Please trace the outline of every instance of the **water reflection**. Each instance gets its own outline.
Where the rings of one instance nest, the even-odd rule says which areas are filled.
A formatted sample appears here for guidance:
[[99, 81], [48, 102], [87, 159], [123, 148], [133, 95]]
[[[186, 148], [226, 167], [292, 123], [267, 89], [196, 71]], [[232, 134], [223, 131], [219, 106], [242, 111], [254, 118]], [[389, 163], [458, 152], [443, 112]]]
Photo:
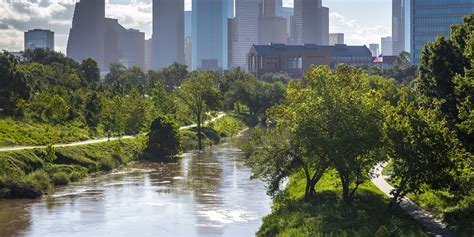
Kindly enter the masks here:
[[266, 196], [263, 184], [258, 181], [250, 180], [250, 171], [243, 165], [240, 152], [234, 144], [222, 144], [200, 154], [196, 153], [185, 154], [182, 160], [175, 164], [166, 164], [138, 163], [110, 174], [82, 181], [39, 201], [0, 201], [0, 232], [2, 236], [20, 235], [35, 236], [98, 236], [102, 235], [129, 236], [253, 236], [260, 226], [262, 217], [268, 213], [271, 200]]

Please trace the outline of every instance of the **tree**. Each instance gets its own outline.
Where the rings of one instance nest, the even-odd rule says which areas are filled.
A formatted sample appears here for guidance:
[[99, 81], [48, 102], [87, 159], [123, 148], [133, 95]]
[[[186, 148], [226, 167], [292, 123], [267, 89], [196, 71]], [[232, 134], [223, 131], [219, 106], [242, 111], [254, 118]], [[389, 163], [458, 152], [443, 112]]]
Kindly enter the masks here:
[[247, 106], [249, 110], [250, 115], [253, 119], [255, 123], [260, 119], [265, 122], [266, 113], [267, 109], [268, 109], [282, 100], [284, 93], [285, 89], [285, 85], [281, 82], [269, 83], [258, 80], [252, 76], [250, 77], [245, 77], [245, 79], [236, 81], [233, 83], [230, 89], [226, 94], [227, 104], [233, 104], [237, 102]]
[[17, 70], [18, 61], [8, 52], [4, 51], [3, 53], [0, 53], [0, 109], [3, 109], [4, 113], [11, 114], [15, 111], [17, 101], [21, 99], [24, 100], [28, 100], [30, 97], [30, 89], [28, 85], [27, 81], [23, 74]]
[[439, 37], [433, 42], [428, 43], [423, 50], [420, 65], [420, 74], [416, 84], [419, 92], [427, 98], [426, 103], [429, 104], [433, 99], [442, 101], [441, 110], [444, 116], [446, 116], [449, 128], [456, 131], [459, 138], [465, 146], [472, 152], [474, 148], [474, 134], [465, 128], [472, 122], [470, 102], [472, 106], [472, 71], [474, 66], [472, 52], [474, 41], [472, 32], [474, 31], [474, 13], [464, 17], [462, 24], [452, 26], [451, 31], [451, 35], [449, 39]]
[[85, 107], [85, 119], [88, 126], [95, 129], [99, 124], [100, 120], [100, 113], [102, 109], [102, 105], [101, 101], [96, 92], [94, 92], [89, 95]]
[[144, 151], [144, 158], [148, 160], [158, 161], [163, 159], [168, 160], [173, 158], [177, 156], [182, 150], [181, 141], [180, 137], [179, 130], [172, 118], [168, 116], [160, 116], [151, 123], [150, 131], [148, 135], [148, 139], [147, 146]]
[[90, 58], [88, 58], [83, 60], [79, 68], [79, 74], [84, 81], [85, 81], [87, 85], [93, 85], [99, 82], [100, 80], [100, 71], [97, 62]]
[[29, 49], [25, 50], [22, 54], [25, 63], [37, 63], [45, 65], [50, 65], [54, 63], [58, 63], [62, 65], [77, 69], [78, 67], [79, 69], [79, 63], [72, 59], [65, 56], [64, 54], [47, 49], [40, 48], [37, 48], [33, 49]]
[[164, 81], [162, 82], [165, 87], [166, 91], [170, 91], [175, 87], [179, 86], [181, 83], [186, 77], [188, 73], [186, 65], [180, 64], [176, 62], [174, 62], [174, 63], [167, 67], [162, 70], [163, 79]]
[[208, 105], [214, 103], [209, 99], [216, 98], [218, 91], [214, 86], [214, 82], [209, 72], [194, 72], [189, 75], [182, 83], [180, 87], [175, 90], [175, 94], [178, 99], [192, 112], [196, 120], [197, 128], [197, 132], [198, 146], [199, 150], [203, 150], [202, 141], [202, 123], [204, 115], [208, 111], [209, 107]]
[[420, 106], [417, 102], [418, 95], [409, 89], [401, 88], [401, 98], [397, 105], [387, 105], [382, 109], [385, 116], [384, 129], [387, 144], [386, 149], [394, 164], [394, 168], [392, 178], [400, 181], [395, 184], [394, 197], [393, 202], [397, 201], [408, 193], [418, 193], [425, 187], [438, 190], [447, 188], [453, 190], [457, 188], [458, 184], [455, 177], [459, 175], [461, 161], [467, 154], [460, 149], [459, 142], [456, 137], [455, 133], [449, 130], [447, 122], [440, 112], [441, 102], [435, 100], [430, 107]]
[[369, 87], [370, 83], [377, 83], [370, 80], [366, 74], [356, 68], [345, 66], [339, 66], [336, 72], [331, 72], [327, 66], [311, 68], [306, 74], [303, 80], [290, 82], [286, 91], [284, 103], [272, 107], [268, 113], [270, 119], [275, 121], [277, 130], [285, 134], [272, 134], [272, 143], [260, 147], [264, 152], [257, 153], [260, 157], [263, 153], [263, 158], [256, 157], [256, 165], [252, 165], [254, 171], [270, 183], [270, 187], [274, 187], [280, 179], [286, 177], [299, 170], [303, 170], [306, 178], [305, 198], [309, 197], [315, 193], [314, 187], [327, 169], [334, 168], [338, 173], [341, 180], [343, 191], [342, 199], [347, 203], [351, 203], [358, 186], [369, 179], [369, 170], [383, 158], [378, 154], [382, 148], [381, 120], [382, 116], [379, 111], [383, 94], [376, 90], [377, 86]]

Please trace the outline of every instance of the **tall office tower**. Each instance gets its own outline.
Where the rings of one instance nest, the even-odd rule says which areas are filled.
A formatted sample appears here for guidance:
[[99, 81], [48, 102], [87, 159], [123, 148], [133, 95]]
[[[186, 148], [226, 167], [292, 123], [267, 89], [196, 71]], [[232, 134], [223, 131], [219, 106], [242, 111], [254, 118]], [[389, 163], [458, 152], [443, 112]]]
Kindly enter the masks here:
[[50, 31], [51, 30], [33, 29], [35, 30], [30, 30], [24, 33], [24, 50], [30, 49], [41, 48], [50, 50], [54, 50], [54, 32]]
[[193, 69], [204, 70], [218, 70], [227, 69], [228, 63], [228, 20], [228, 0], [192, 0], [192, 22], [193, 56]]
[[322, 6], [321, 0], [294, 0], [294, 19], [295, 35], [293, 36], [296, 44], [308, 44], [329, 45], [329, 9]]
[[184, 47], [184, 42], [185, 38], [184, 33], [185, 29], [184, 8], [184, 0], [153, 0], [153, 69], [159, 69], [168, 66], [174, 62], [185, 64]]
[[109, 65], [104, 64], [104, 48], [106, 43], [104, 39], [105, 23], [105, 0], [81, 0], [80, 2], [76, 3], [73, 18], [72, 27], [70, 30], [67, 48], [67, 56], [77, 61], [81, 62], [83, 59], [90, 58], [94, 59], [102, 69], [106, 69]]
[[382, 37], [381, 40], [381, 53], [385, 56], [391, 56], [395, 54], [393, 54], [392, 41], [392, 37]]
[[188, 37], [192, 37], [192, 11], [185, 11], [184, 15], [185, 17], [185, 34], [184, 32], [185, 40]]
[[392, 0], [392, 45], [393, 55], [398, 55], [403, 51], [405, 50], [405, 36], [404, 31], [405, 33], [404, 10], [404, 4], [405, 0]]
[[287, 22], [287, 32], [288, 38], [289, 36], [288, 42], [290, 42], [291, 35], [292, 29], [292, 19], [294, 12], [294, 11], [293, 7], [284, 7], [283, 4], [282, 0], [276, 0], [276, 15], [285, 18]]
[[428, 41], [433, 41], [438, 35], [449, 36], [450, 34], [450, 26], [454, 24], [461, 24], [463, 16], [474, 12], [474, 0], [438, 0], [434, 1], [418, 0], [411, 0], [411, 21], [412, 25], [411, 32], [411, 53], [414, 63], [418, 64], [420, 60], [422, 50]]
[[332, 45], [340, 44], [344, 44], [344, 34], [342, 33], [330, 33], [329, 36], [329, 44]]
[[373, 57], [377, 57], [379, 54], [379, 44], [369, 44], [369, 49], [371, 52]]
[[272, 43], [286, 43], [288, 40], [287, 27], [287, 23], [285, 18], [276, 15], [276, 9], [275, 0], [263, 0], [260, 6], [260, 12], [258, 20], [258, 44], [261, 45]]
[[233, 53], [233, 47], [235, 40], [236, 42], [235, 36], [236, 38], [235, 29], [235, 18], [228, 18], [228, 68], [230, 69], [234, 67], [233, 58], [234, 60]]
[[235, 27], [234, 31], [235, 37], [233, 48], [233, 67], [242, 67], [242, 70], [247, 70], [247, 55], [252, 45], [257, 44], [258, 40], [258, 26], [259, 8], [259, 4], [262, 0], [235, 0], [235, 13], [236, 13], [234, 25]]
[[143, 68], [145, 67], [145, 35], [144, 33], [134, 29], [127, 29], [118, 23], [117, 19], [106, 18], [105, 21], [105, 32], [104, 32], [106, 44], [104, 56], [104, 61], [108, 66], [112, 63], [118, 62], [127, 67], [137, 66]]
[[193, 37], [189, 36], [185, 39], [185, 63], [189, 70], [193, 69], [192, 68], [192, 38]]
[[154, 69], [153, 68], [153, 42], [152, 38], [145, 40], [145, 68], [144, 68], [146, 71]]

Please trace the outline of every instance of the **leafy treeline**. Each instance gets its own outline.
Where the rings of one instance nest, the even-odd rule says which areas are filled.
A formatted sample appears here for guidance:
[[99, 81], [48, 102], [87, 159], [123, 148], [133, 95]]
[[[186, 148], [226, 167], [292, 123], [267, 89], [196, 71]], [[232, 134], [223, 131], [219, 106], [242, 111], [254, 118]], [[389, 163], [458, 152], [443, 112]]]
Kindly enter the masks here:
[[[111, 64], [108, 73], [102, 77], [96, 62], [90, 58], [78, 63], [59, 53], [40, 49], [24, 51], [21, 62], [8, 52], [0, 53], [0, 114], [11, 121], [20, 121], [24, 124], [42, 124], [46, 126], [52, 125], [56, 128], [73, 126], [89, 132], [88, 136], [78, 136], [77, 140], [103, 136], [110, 131], [115, 135], [130, 134], [137, 134], [148, 130], [152, 121], [160, 115], [170, 115], [180, 125], [198, 123], [198, 131], [201, 122], [207, 119], [210, 111], [231, 110], [235, 108], [250, 112], [255, 122], [264, 117], [266, 109], [281, 99], [284, 91], [284, 85], [281, 81], [286, 80], [284, 75], [265, 75], [267, 82], [258, 80], [250, 74], [242, 72], [238, 69], [224, 73], [216, 72], [188, 72], [186, 66], [175, 63], [161, 70], [144, 72], [140, 67], [127, 68], [119, 63]], [[0, 143], [7, 145], [39, 144], [43, 141], [35, 141], [36, 135], [21, 139], [21, 134], [10, 134], [10, 129], [0, 128], [2, 136]], [[74, 139], [67, 135], [51, 138], [45, 132], [44, 140], [48, 142], [68, 142]], [[57, 134], [62, 131], [53, 131]]]
[[289, 177], [304, 174], [304, 200], [313, 200], [317, 193], [318, 182], [325, 175], [335, 171], [339, 180], [341, 198], [349, 209], [357, 198], [358, 188], [371, 178], [371, 169], [381, 162], [392, 160], [393, 170], [392, 180], [395, 185], [393, 203], [408, 194], [418, 195], [427, 192], [442, 192], [449, 193], [443, 217], [450, 227], [460, 233], [470, 236], [474, 233], [472, 224], [473, 208], [472, 180], [474, 173], [473, 167], [474, 89], [474, 13], [464, 18], [464, 24], [453, 26], [450, 40], [439, 36], [434, 42], [429, 43], [423, 51], [418, 76], [411, 87], [380, 76], [370, 75], [365, 71], [352, 67], [341, 65], [333, 72], [325, 66], [315, 67], [309, 70], [301, 81], [290, 82], [286, 90], [284, 102], [269, 109], [268, 116], [277, 125], [253, 137], [248, 147], [249, 163], [255, 175], [267, 182], [271, 194], [282, 194], [280, 186]]

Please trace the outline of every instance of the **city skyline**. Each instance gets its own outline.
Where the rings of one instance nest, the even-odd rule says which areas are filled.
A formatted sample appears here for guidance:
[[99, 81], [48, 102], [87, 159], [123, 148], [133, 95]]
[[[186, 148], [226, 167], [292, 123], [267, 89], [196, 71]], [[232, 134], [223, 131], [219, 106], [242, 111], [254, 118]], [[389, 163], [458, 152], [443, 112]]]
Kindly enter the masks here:
[[[74, 0], [65, 0], [63, 1], [53, 1], [38, 3], [34, 3], [30, 1], [21, 1], [13, 3], [8, 3], [5, 1], [0, 1], [0, 7], [6, 14], [0, 15], [0, 48], [12, 51], [20, 51], [23, 47], [23, 35], [25, 31], [36, 28], [42, 28], [51, 30], [55, 32], [55, 40], [56, 46], [55, 50], [60, 51], [65, 53], [69, 30], [72, 23], [72, 15], [74, 11]], [[378, 1], [370, 0], [362, 0], [347, 3], [341, 0], [325, 0], [322, 4], [330, 9], [330, 32], [340, 32], [346, 35], [346, 43], [356, 45], [368, 44], [374, 42], [379, 42], [381, 37], [390, 35], [391, 31], [391, 0], [385, 0]], [[124, 27], [137, 29], [145, 33], [147, 39], [151, 37], [152, 29], [152, 15], [151, 0], [107, 0], [106, 7], [106, 17], [117, 19]], [[374, 14], [364, 14], [360, 11], [350, 11], [355, 7], [361, 8], [366, 7], [374, 7]], [[284, 6], [291, 6], [292, 1], [283, 0]], [[186, 0], [186, 7], [189, 11], [190, 5], [189, 0]], [[377, 21], [372, 20], [378, 17]]]

